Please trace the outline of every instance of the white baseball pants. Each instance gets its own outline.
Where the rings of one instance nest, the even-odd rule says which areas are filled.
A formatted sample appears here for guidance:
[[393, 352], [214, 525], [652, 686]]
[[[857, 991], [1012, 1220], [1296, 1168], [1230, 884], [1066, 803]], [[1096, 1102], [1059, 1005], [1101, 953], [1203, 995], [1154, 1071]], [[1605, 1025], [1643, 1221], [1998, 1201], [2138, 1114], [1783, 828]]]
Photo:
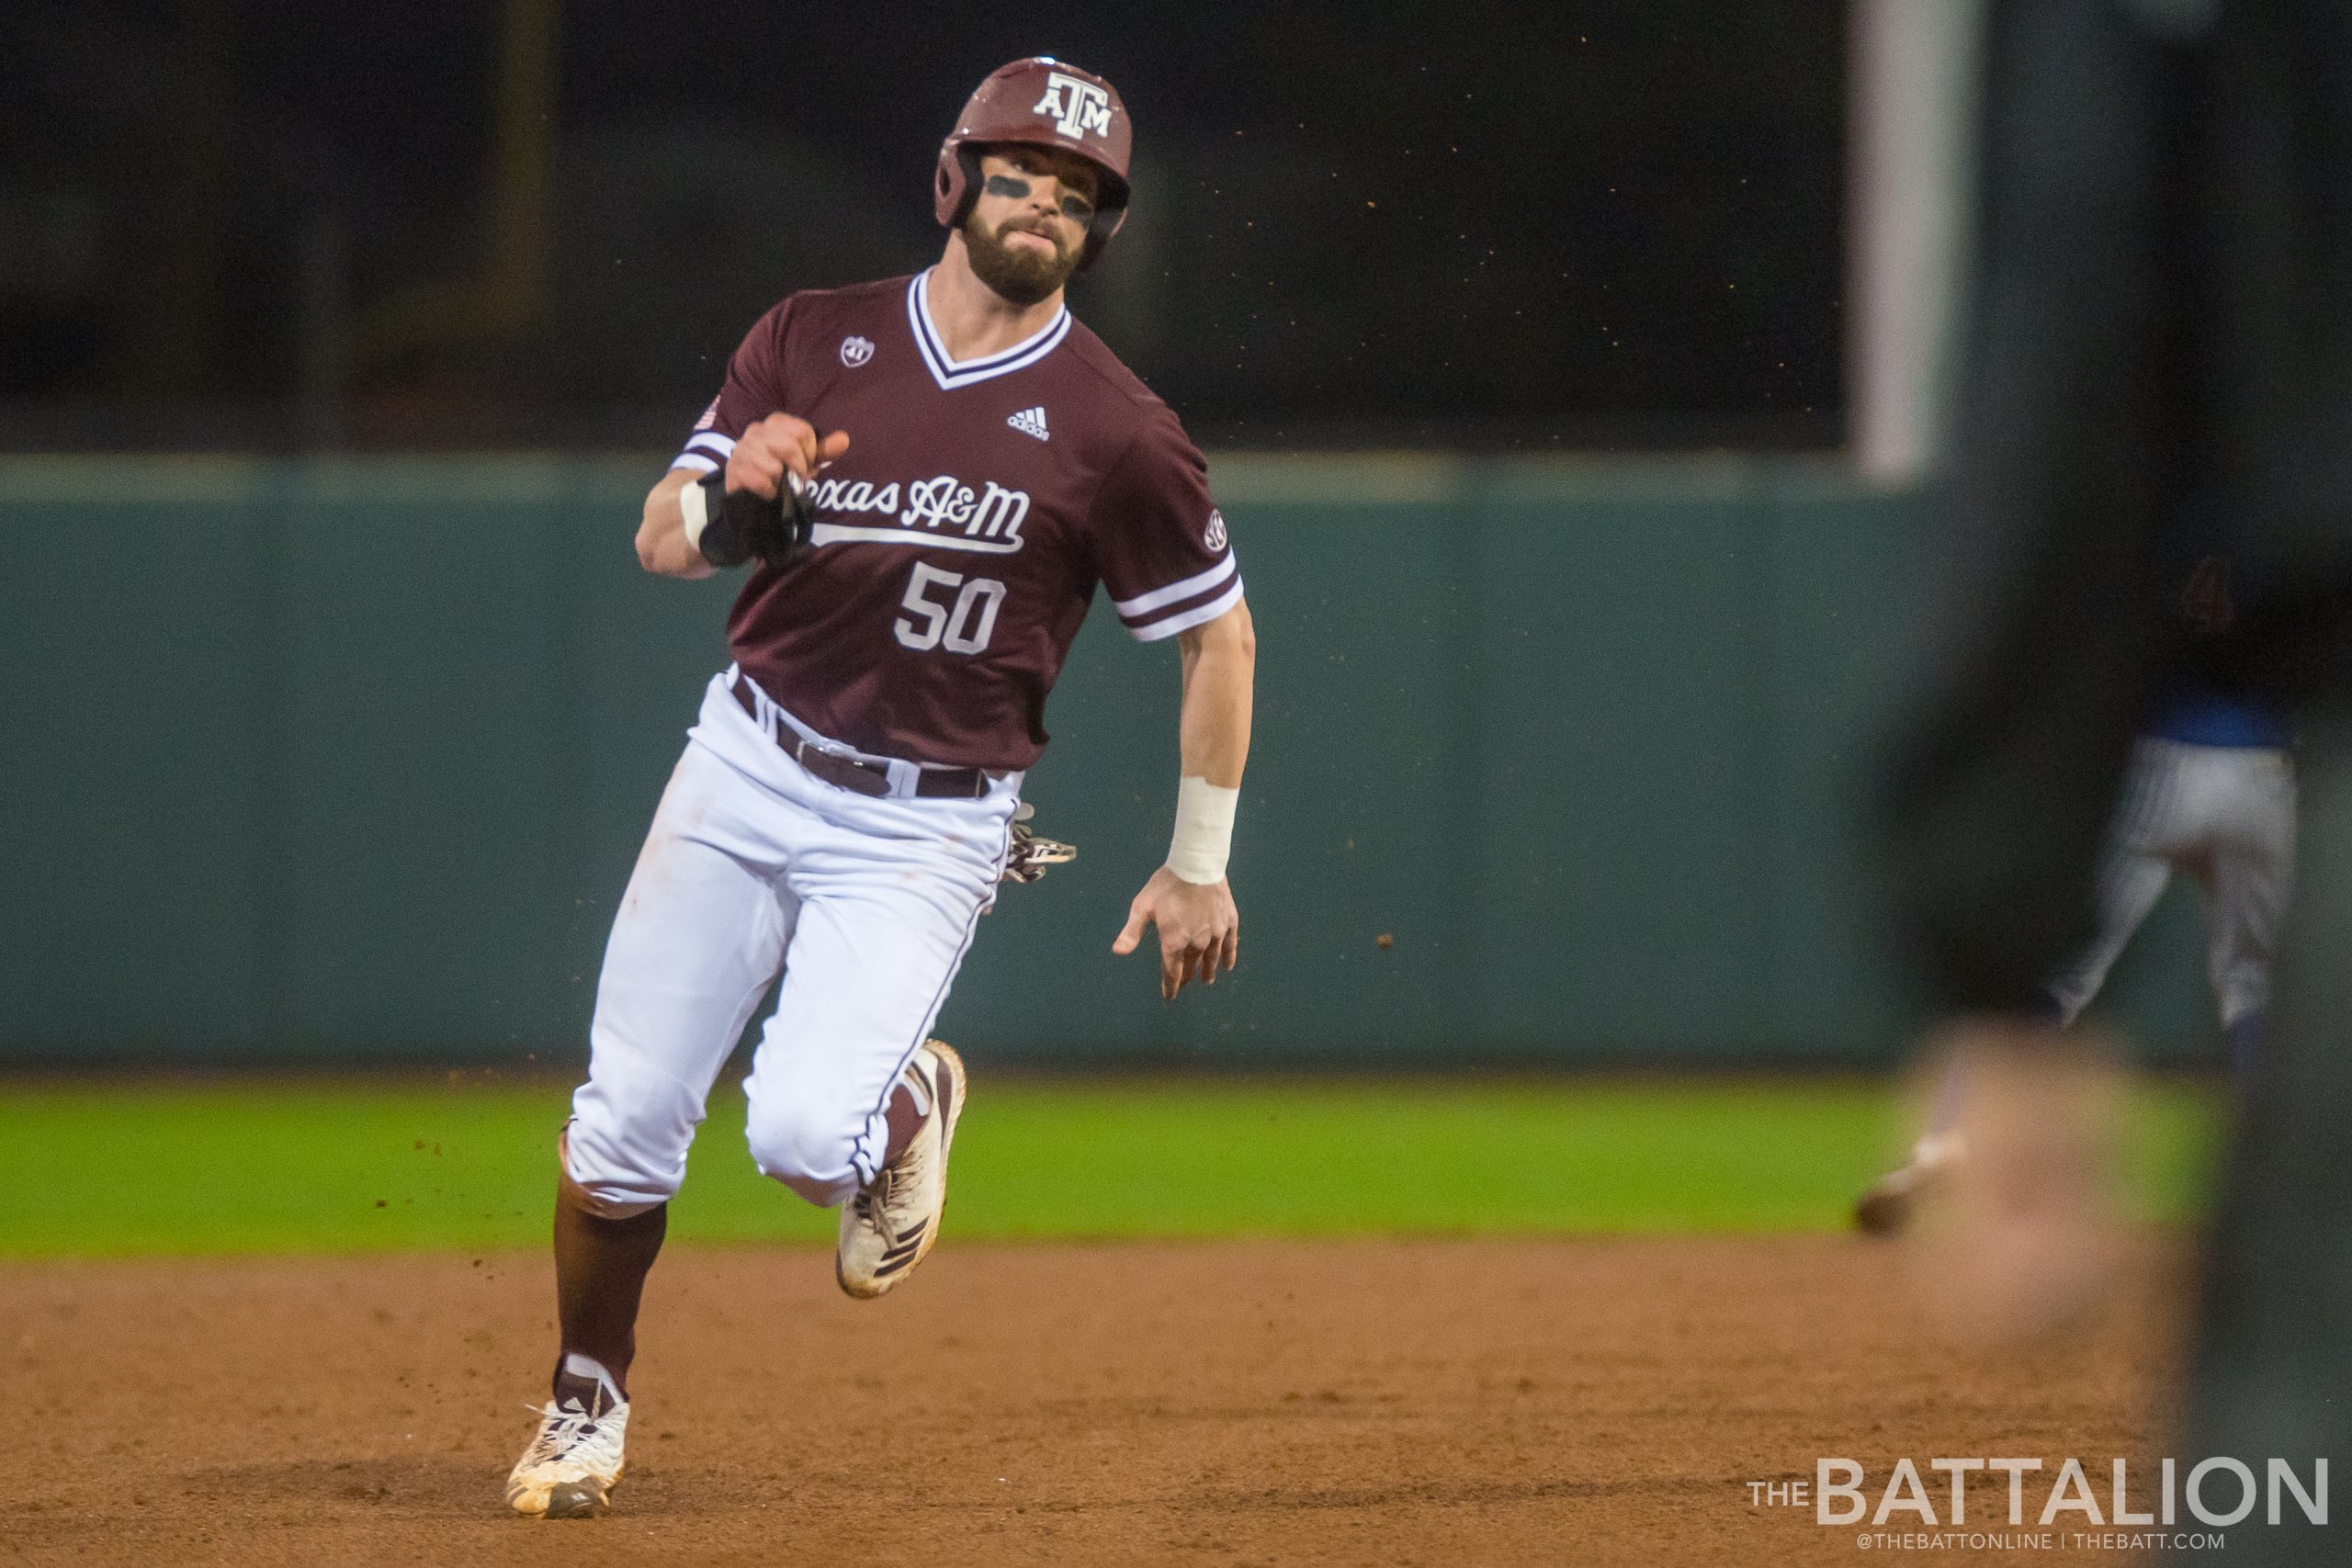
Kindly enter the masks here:
[[2100, 990], [2109, 971], [2159, 898], [2175, 869], [2193, 876], [2204, 894], [2209, 974], [2224, 1029], [2267, 1007], [2271, 990], [2270, 968], [2292, 882], [2296, 823], [2296, 788], [2289, 755], [2276, 749], [2210, 747], [2144, 737], [2136, 742], [2099, 875], [2100, 934], [2076, 965], [2051, 987], [2068, 1025]]
[[912, 769], [893, 765], [894, 795], [868, 797], [804, 773], [737, 704], [728, 673], [714, 678], [642, 849], [611, 934], [596, 994], [589, 1080], [576, 1091], [566, 1142], [567, 1171], [598, 1212], [616, 1217], [646, 1210], [676, 1193], [709, 1089], [769, 985], [784, 976], [776, 1008], [762, 1028], [746, 1089], [748, 1148], [757, 1168], [815, 1204], [837, 1204], [876, 1176], [887, 1146], [886, 1101], [902, 1067], [928, 1035], [1001, 872], [1022, 775], [1006, 774], [980, 799], [917, 798], [910, 794]]

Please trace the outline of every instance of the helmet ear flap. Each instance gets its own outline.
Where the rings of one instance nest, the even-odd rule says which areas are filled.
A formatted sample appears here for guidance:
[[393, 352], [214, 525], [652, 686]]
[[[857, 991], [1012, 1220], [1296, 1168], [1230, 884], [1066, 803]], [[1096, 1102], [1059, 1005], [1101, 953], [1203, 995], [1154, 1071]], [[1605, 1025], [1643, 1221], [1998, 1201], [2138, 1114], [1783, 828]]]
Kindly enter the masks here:
[[951, 139], [943, 144], [935, 170], [934, 186], [934, 210], [937, 222], [951, 229], [960, 226], [977, 198], [979, 186], [978, 160], [976, 151]]
[[1115, 208], [1098, 208], [1091, 220], [1082, 249], [1078, 271], [1088, 270], [1093, 265], [1125, 218], [1125, 209], [1123, 205]]

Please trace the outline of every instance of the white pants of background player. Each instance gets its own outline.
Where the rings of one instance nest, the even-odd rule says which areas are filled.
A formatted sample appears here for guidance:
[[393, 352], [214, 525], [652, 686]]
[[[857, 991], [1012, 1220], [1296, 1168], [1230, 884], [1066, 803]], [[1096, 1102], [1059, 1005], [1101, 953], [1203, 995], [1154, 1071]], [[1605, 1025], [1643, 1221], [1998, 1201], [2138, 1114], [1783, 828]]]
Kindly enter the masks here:
[[2209, 971], [2224, 1032], [2261, 1016], [2269, 1003], [2271, 960], [2292, 884], [2297, 797], [2290, 761], [2280, 749], [2201, 746], [2146, 737], [2135, 743], [2099, 875], [2100, 935], [2076, 965], [2051, 987], [2064, 1023], [2070, 1024], [2098, 993], [2112, 965], [2155, 904], [2176, 869], [2197, 879], [2204, 895]]
[[[1006, 774], [980, 799], [865, 796], [806, 773], [741, 709], [723, 674], [712, 681], [637, 863], [611, 934], [598, 987], [589, 1080], [576, 1092], [565, 1143], [568, 1173], [602, 1213], [637, 1213], [674, 1195], [710, 1089], [768, 987], [784, 975], [776, 1009], [763, 1027], [747, 1082], [747, 1141], [756, 1167], [815, 1204], [837, 1203], [874, 1179], [887, 1148], [886, 1102], [901, 1068], [928, 1035], [1002, 869], [1022, 775]], [[900, 763], [892, 770], [900, 792], [910, 789], [912, 771]]]

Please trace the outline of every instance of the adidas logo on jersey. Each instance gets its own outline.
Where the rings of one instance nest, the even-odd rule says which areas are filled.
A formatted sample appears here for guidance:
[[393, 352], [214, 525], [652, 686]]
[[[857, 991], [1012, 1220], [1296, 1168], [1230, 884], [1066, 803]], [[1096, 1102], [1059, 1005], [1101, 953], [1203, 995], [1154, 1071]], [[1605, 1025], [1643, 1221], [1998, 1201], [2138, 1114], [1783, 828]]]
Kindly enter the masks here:
[[1012, 427], [1042, 442], [1049, 440], [1045, 411], [1041, 405], [1012, 413], [1006, 422]]

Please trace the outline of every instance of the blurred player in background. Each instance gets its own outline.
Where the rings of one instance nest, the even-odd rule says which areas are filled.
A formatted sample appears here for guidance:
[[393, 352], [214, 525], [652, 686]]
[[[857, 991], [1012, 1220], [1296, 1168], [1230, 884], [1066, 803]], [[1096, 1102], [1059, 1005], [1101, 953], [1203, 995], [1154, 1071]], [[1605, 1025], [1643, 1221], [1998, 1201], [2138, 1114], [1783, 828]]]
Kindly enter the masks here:
[[[2098, 932], [2088, 949], [2049, 986], [2048, 1021], [2063, 1030], [2080, 1017], [2177, 873], [2189, 876], [2201, 890], [2209, 969], [2225, 1048], [2236, 1071], [2247, 1070], [2261, 1043], [2270, 1005], [2272, 964], [2292, 883], [2295, 824], [2290, 725], [2278, 694], [2257, 689], [2267, 661], [2257, 659], [2261, 620], [2248, 621], [2239, 602], [2253, 587], [2226, 554], [2199, 558], [2177, 594], [2181, 634], [2177, 669], [2160, 680], [2161, 693], [2132, 750], [2098, 874]], [[1855, 1223], [1872, 1235], [1898, 1233], [1967, 1151], [1953, 1126], [1960, 1087], [1945, 1083], [1934, 1098], [1928, 1125], [1905, 1163], [1880, 1179], [1856, 1202]]]
[[[1938, 1278], [1994, 1326], [2047, 1322], [2078, 1284], [2097, 1172], [2086, 1095], [2043, 1014], [2047, 978], [2096, 937], [2094, 863], [2144, 707], [2177, 645], [2153, 541], [2187, 508], [2244, 523], [2270, 575], [2261, 652], [2303, 727], [2301, 899], [2282, 961], [2270, 1038], [2249, 1077], [2206, 1268], [2183, 1466], [2208, 1455], [2309, 1461], [2352, 1448], [2352, 976], [2339, 948], [2352, 938], [2352, 672], [2345, 638], [2352, 508], [2352, 11], [2339, 0], [1997, 0], [1990, 14], [1980, 291], [1961, 414], [1942, 495], [1947, 529], [1962, 547], [1939, 629], [1939, 695], [1894, 774], [1890, 865], [1899, 918], [1959, 1075], [1958, 1128], [1970, 1149], [1954, 1186], [1953, 1269]], [[2229, 1532], [2233, 1562], [2341, 1562], [2342, 1548], [2289, 1507], [2283, 1524]]]
[[2295, 814], [2290, 722], [2274, 697], [2232, 688], [2226, 667], [2238, 615], [2228, 557], [2213, 556], [2201, 560], [2180, 598], [2190, 632], [2191, 669], [2167, 684], [2154, 718], [2134, 743], [2098, 883], [2099, 934], [2089, 951], [2052, 986], [2061, 1027], [2072, 1024], [2099, 991], [2112, 965], [2154, 907], [2176, 870], [2194, 878], [2203, 894], [2209, 968], [2225, 1047], [2242, 1071], [2259, 1048], [2270, 1004], [2272, 962], [2291, 887]]
[[1125, 217], [1131, 132], [1123, 103], [1101, 77], [1043, 57], [1001, 67], [976, 91], [938, 154], [933, 209], [949, 234], [938, 265], [914, 276], [789, 297], [751, 329], [679, 458], [648, 497], [637, 546], [647, 570], [688, 579], [750, 563], [727, 628], [735, 664], [711, 681], [616, 917], [599, 982], [589, 1073], [560, 1141], [555, 1244], [560, 1337], [548, 1404], [506, 1488], [512, 1508], [535, 1517], [596, 1515], [622, 1474], [638, 1306], [709, 1089], [771, 984], [783, 980], [745, 1084], [748, 1145], [757, 1168], [811, 1203], [842, 1206], [835, 1275], [849, 1295], [875, 1298], [910, 1276], [938, 1235], [951, 1141], [967, 1096], [963, 1064], [929, 1032], [1012, 854], [1022, 780], [1046, 745], [1043, 708], [1099, 582], [1133, 637], [1179, 643], [1183, 678], [1176, 831], [1112, 946], [1127, 953], [1157, 925], [1163, 997], [1236, 964], [1239, 922], [1225, 869], [1250, 729], [1254, 637], [1235, 556], [1199, 456], [1177, 420], [1064, 306], [1067, 278], [1100, 255]]

